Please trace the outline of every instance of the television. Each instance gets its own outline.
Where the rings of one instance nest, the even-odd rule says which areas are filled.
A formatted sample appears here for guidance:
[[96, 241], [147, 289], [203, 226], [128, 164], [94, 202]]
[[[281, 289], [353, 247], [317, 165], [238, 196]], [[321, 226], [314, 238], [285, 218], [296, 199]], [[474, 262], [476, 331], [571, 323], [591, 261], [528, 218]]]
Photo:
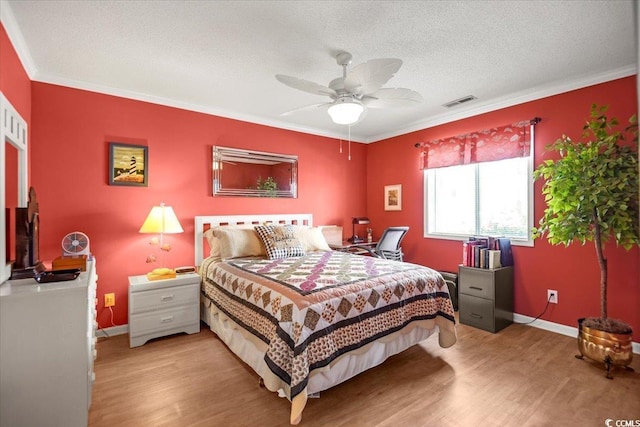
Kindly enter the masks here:
[[25, 208], [19, 207], [15, 208], [15, 245], [16, 251], [14, 264], [12, 270], [12, 278], [33, 277], [35, 274], [34, 268], [40, 265], [39, 246], [39, 217], [38, 206], [35, 191], [32, 187], [29, 192], [29, 200]]

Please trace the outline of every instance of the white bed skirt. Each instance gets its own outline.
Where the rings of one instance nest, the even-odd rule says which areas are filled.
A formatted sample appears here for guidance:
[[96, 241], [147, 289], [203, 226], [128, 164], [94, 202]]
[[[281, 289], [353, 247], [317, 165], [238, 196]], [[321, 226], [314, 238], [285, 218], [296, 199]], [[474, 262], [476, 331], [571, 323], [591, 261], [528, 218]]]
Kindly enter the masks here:
[[[427, 338], [437, 331], [437, 325], [428, 330], [420, 326], [418, 321], [402, 330], [370, 343], [359, 349], [344, 354], [335, 359], [330, 365], [324, 368], [314, 370], [310, 374], [306, 395], [314, 394], [330, 388], [384, 362], [389, 357], [399, 353]], [[201, 318], [210, 328], [228, 347], [235, 354], [255, 371], [264, 381], [266, 387], [271, 391], [290, 396], [288, 385], [278, 379], [270, 370], [264, 360], [267, 345], [244, 330], [222, 312], [202, 294], [201, 299]], [[431, 321], [427, 321], [427, 325], [436, 325]]]

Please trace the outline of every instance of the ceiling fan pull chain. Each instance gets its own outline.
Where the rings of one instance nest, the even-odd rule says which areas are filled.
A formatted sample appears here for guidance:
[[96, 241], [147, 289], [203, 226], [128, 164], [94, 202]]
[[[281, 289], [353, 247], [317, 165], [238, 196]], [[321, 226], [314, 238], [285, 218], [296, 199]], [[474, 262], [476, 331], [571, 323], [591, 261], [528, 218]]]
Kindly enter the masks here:
[[351, 131], [351, 126], [349, 123], [348, 128], [348, 160], [351, 160], [351, 135], [350, 129]]

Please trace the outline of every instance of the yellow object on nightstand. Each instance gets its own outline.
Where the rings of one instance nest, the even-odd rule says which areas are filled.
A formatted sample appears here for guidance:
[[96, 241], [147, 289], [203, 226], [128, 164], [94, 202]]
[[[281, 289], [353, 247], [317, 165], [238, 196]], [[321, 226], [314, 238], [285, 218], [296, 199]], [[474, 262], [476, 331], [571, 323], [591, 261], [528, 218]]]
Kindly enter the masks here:
[[176, 277], [176, 274], [174, 270], [169, 268], [158, 268], [146, 274], [147, 279], [151, 281], [156, 280], [171, 279]]

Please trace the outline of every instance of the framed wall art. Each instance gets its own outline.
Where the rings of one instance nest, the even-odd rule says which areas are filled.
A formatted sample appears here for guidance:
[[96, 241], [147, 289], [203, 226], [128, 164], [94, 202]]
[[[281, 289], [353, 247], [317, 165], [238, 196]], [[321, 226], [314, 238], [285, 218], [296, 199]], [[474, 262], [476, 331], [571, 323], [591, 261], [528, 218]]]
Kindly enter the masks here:
[[402, 211], [402, 188], [401, 183], [397, 185], [389, 185], [384, 187], [384, 207], [385, 211]]
[[114, 142], [109, 143], [109, 185], [126, 186], [140, 186], [144, 187], [148, 186], [148, 147], [144, 146], [125, 144]]

